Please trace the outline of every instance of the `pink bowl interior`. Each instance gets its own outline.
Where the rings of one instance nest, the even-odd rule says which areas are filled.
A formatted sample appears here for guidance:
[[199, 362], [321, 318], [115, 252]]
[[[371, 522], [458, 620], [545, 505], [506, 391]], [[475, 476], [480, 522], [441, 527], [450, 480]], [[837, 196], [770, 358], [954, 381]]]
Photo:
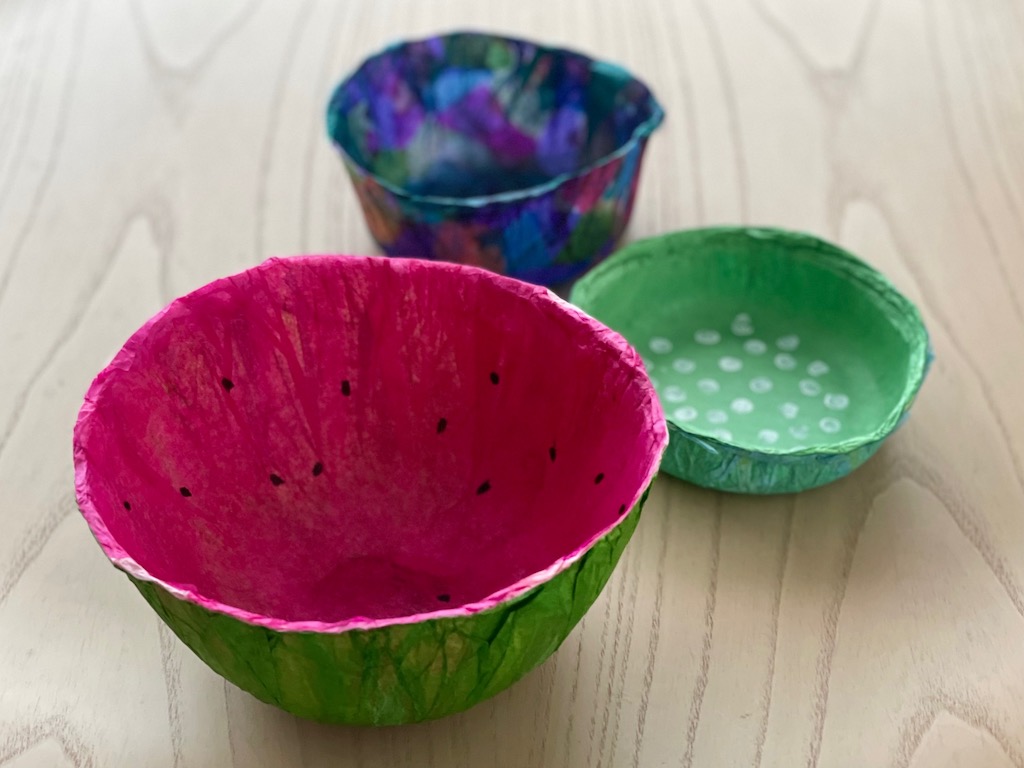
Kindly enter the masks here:
[[450, 264], [354, 257], [305, 257], [274, 261], [210, 285], [174, 303], [139, 331], [93, 385], [75, 433], [79, 500], [108, 555], [127, 557], [151, 578], [214, 603], [286, 621], [335, 622], [354, 618], [387, 619], [474, 604], [575, 553], [618, 522], [652, 476], [664, 439], [660, 409], [636, 355], [619, 337], [535, 287]]

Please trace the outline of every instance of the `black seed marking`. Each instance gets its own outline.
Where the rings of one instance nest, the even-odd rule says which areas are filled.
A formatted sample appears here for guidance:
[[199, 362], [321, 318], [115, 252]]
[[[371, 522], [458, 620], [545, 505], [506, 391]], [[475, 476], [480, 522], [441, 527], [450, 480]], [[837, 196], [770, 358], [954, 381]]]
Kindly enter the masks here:
[[442, 602], [448, 603], [451, 599], [450, 595], [446, 593], [442, 593], [437, 596], [437, 599]]
[[445, 432], [447, 425], [447, 421], [445, 418], [441, 418], [438, 422], [437, 427], [437, 433], [440, 434]]
[[283, 485], [284, 481], [281, 477], [276, 474], [270, 474], [269, 478], [271, 482], [274, 486], [278, 486]]
[[549, 449], [549, 456], [551, 461], [554, 462], [556, 459], [556, 448], [553, 444]]
[[124, 508], [129, 511], [131, 510], [131, 505], [128, 501], [124, 501], [123, 504]]
[[192, 494], [190, 490], [186, 487], [181, 487], [179, 490], [182, 496], [187, 498], [192, 496]]
[[621, 505], [619, 509], [619, 515], [622, 516], [626, 511], [626, 507], [625, 505]]
[[491, 487], [489, 481], [485, 481], [477, 488], [476, 495], [481, 495], [489, 491]]
[[598, 473], [595, 477], [594, 482], [595, 484], [599, 484], [603, 481], [604, 477], [604, 473]]
[[490, 381], [496, 386], [499, 382], [499, 376], [497, 372], [492, 371], [490, 374]]
[[322, 462], [316, 462], [312, 469], [312, 473], [314, 477], [322, 474], [324, 468]]
[[351, 392], [351, 388], [349, 380], [343, 380], [341, 383], [341, 392], [345, 397], [350, 396]]
[[233, 382], [229, 378], [224, 377], [221, 382], [223, 387], [226, 391], [230, 391], [234, 386]]

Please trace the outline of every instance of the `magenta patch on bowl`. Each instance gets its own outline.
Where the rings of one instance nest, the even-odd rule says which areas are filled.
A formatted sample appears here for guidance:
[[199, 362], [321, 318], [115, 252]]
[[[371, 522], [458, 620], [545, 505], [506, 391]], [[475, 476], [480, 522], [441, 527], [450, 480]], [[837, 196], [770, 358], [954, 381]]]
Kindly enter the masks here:
[[639, 358], [622, 338], [545, 290], [476, 269], [444, 263], [362, 257], [310, 256], [271, 262], [213, 283], [173, 303], [136, 333], [91, 386], [75, 430], [76, 485], [80, 507], [105, 552], [120, 568], [206, 607], [273, 628], [331, 631], [421, 619], [426, 613], [473, 613], [524, 592], [563, 570], [615, 526], [652, 479], [667, 438], [663, 415]]

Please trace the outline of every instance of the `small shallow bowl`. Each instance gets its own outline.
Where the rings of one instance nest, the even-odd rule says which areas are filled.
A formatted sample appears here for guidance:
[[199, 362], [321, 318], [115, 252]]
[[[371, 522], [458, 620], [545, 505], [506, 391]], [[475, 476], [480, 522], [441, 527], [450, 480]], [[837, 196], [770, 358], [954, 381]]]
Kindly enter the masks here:
[[358, 257], [301, 257], [271, 262], [210, 284], [176, 301], [137, 331], [89, 389], [74, 434], [77, 499], [99, 545], [180, 638], [214, 670], [257, 697], [306, 718], [349, 723], [390, 724], [437, 718], [466, 708], [508, 686], [554, 651], [599, 594], [631, 534], [668, 437], [662, 411], [639, 356], [622, 338], [545, 290], [477, 269], [445, 263]]
[[397, 44], [369, 58], [335, 89], [327, 111], [328, 133], [343, 157], [372, 235], [388, 255], [439, 259], [481, 266], [532, 282], [550, 285], [574, 278], [610, 252], [629, 221], [647, 139], [663, 119], [663, 110], [646, 86], [619, 67], [570, 51], [496, 35], [462, 32]]
[[905, 417], [925, 377], [931, 356], [927, 333], [917, 309], [877, 271], [840, 248], [808, 235], [778, 230], [724, 227], [679, 232], [634, 243], [617, 253], [575, 285], [571, 301], [620, 332], [641, 350], [669, 420], [670, 444], [662, 470], [702, 486], [744, 493], [777, 493], [804, 490], [843, 477], [869, 458]]

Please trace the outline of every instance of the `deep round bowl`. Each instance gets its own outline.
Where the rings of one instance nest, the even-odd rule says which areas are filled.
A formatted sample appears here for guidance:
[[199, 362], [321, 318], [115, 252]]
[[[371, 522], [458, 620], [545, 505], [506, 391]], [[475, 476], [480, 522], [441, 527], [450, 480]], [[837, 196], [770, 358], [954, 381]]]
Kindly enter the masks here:
[[430, 258], [477, 265], [535, 283], [550, 285], [576, 277], [611, 250], [629, 221], [647, 139], [663, 119], [663, 110], [646, 86], [621, 68], [574, 52], [489, 34], [462, 32], [397, 44], [369, 58], [337, 87], [327, 108], [328, 133], [343, 157], [372, 235], [388, 255]]
[[220, 674], [257, 697], [301, 716], [327, 721], [374, 724], [413, 722], [460, 711], [505, 688], [554, 651], [601, 591], [632, 532], [668, 436], [660, 408], [639, 356], [622, 338], [546, 291], [482, 270], [439, 262], [327, 256], [274, 260], [179, 298], [135, 333], [90, 387], [75, 430], [74, 449], [78, 503], [98, 543], [184, 643]]
[[804, 490], [840, 478], [864, 462], [904, 419], [924, 379], [931, 357], [928, 335], [917, 309], [874, 269], [842, 249], [809, 235], [773, 229], [726, 227], [679, 232], [630, 244], [576, 284], [572, 302], [622, 333], [642, 351], [669, 420], [670, 445], [661, 469], [686, 480], [715, 489], [748, 493], [774, 493]]

